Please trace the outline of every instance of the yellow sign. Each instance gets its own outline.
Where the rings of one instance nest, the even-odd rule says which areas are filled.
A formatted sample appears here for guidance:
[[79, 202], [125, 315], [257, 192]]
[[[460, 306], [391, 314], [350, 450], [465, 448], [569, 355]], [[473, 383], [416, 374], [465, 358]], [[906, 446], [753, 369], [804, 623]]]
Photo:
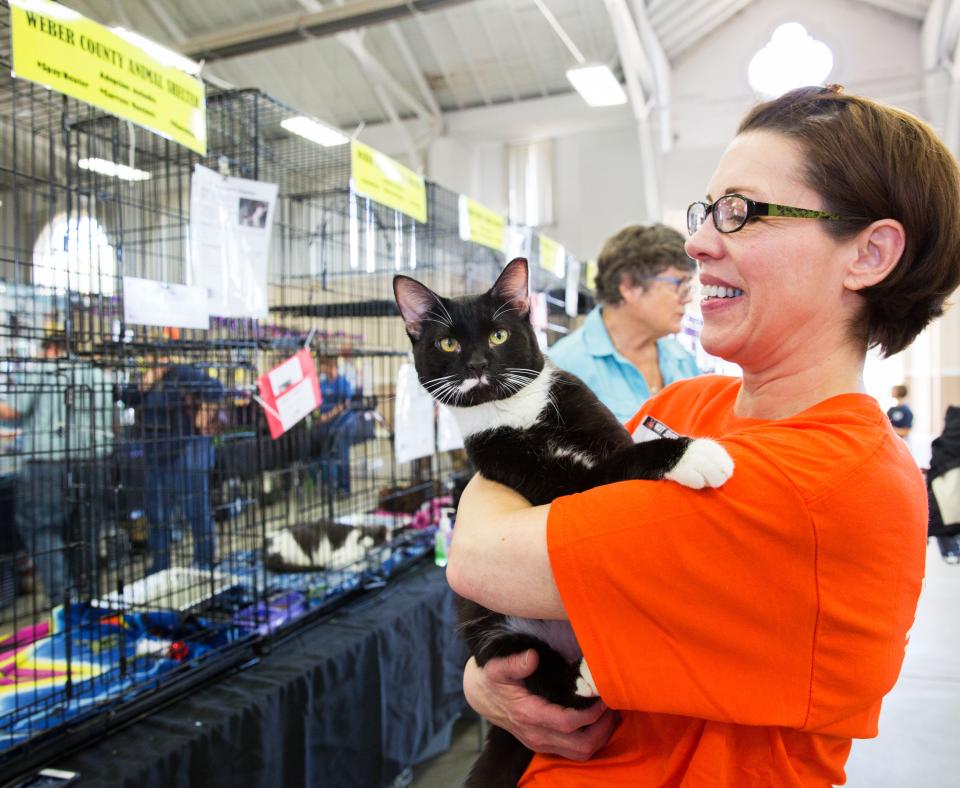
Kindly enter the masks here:
[[562, 279], [565, 275], [565, 263], [566, 255], [564, 247], [560, 244], [544, 235], [539, 235], [539, 257], [540, 267], [552, 273]]
[[587, 261], [586, 266], [585, 283], [588, 290], [593, 291], [596, 289], [596, 279], [598, 272], [597, 260], [595, 258]]
[[356, 192], [376, 202], [401, 212], [421, 223], [427, 222], [427, 210], [426, 191], [424, 179], [408, 168], [363, 143], [355, 141], [351, 142], [352, 176]]
[[459, 232], [461, 239], [483, 245], [500, 252], [504, 250], [506, 218], [500, 214], [490, 209], [465, 195], [461, 195], [459, 199]]
[[165, 65], [113, 32], [62, 5], [46, 0], [11, 0], [11, 28], [14, 76], [30, 80], [78, 99], [169, 138], [202, 155], [206, 155], [206, 115], [203, 82], [172, 66]]

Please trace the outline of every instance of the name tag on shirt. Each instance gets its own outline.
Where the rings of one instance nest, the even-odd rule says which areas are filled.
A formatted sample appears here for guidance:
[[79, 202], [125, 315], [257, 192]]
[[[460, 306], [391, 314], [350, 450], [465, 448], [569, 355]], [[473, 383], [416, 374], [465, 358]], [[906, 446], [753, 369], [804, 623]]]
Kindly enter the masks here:
[[662, 438], [678, 439], [680, 436], [666, 425], [648, 414], [641, 422], [632, 433], [632, 437], [635, 443], [639, 443]]

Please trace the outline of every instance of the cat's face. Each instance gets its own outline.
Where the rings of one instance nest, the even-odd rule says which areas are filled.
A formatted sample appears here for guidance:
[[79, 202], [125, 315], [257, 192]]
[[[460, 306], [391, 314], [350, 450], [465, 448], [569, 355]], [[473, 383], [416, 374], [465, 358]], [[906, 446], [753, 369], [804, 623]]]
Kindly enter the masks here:
[[450, 406], [469, 407], [512, 396], [537, 376], [543, 367], [543, 357], [529, 319], [529, 299], [527, 285], [527, 260], [518, 257], [505, 268], [492, 288], [484, 294], [453, 299], [443, 298], [415, 280], [405, 276], [394, 277], [394, 290], [413, 348], [415, 364], [421, 384], [437, 400]]

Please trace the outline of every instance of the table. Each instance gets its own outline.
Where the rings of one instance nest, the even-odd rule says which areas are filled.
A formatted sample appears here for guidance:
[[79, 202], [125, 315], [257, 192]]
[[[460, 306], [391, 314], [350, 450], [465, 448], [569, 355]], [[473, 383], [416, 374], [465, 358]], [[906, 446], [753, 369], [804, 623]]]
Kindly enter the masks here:
[[79, 785], [142, 788], [178, 786], [230, 786], [253, 787], [333, 786], [337, 788], [387, 786], [407, 767], [436, 754], [448, 746], [451, 723], [466, 709], [460, 680], [467, 653], [454, 632], [456, 621], [453, 599], [442, 570], [424, 561], [393, 581], [385, 588], [348, 603], [330, 619], [290, 636], [253, 665], [142, 719], [74, 755], [49, 765], [81, 773]]

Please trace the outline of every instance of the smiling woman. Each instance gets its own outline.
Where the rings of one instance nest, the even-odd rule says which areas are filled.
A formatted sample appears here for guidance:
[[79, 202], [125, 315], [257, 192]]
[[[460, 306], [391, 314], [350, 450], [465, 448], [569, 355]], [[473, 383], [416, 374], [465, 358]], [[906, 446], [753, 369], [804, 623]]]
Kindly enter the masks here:
[[581, 327], [552, 346], [548, 354], [558, 366], [578, 376], [622, 422], [627, 421], [648, 397], [672, 382], [698, 374], [695, 358], [672, 337], [679, 332], [686, 307], [693, 297], [694, 262], [685, 255], [682, 235], [672, 228], [656, 224], [651, 226], [631, 225], [620, 230], [605, 242], [598, 258], [597, 295], [600, 304], [589, 314]]
[[478, 476], [462, 496], [447, 575], [456, 592], [505, 614], [569, 619], [600, 697], [622, 717], [618, 726], [602, 705], [585, 712], [557, 708], [527, 694], [522, 683], [538, 664], [536, 654], [468, 664], [463, 684], [471, 706], [539, 752], [519, 784], [560, 786], [647, 785], [841, 785], [852, 739], [876, 736], [880, 703], [897, 679], [923, 576], [927, 508], [923, 482], [911, 457], [875, 401], [864, 393], [861, 373], [869, 344], [891, 353], [904, 348], [943, 308], [944, 300], [960, 283], [960, 230], [955, 215], [960, 185], [956, 161], [926, 125], [901, 111], [830, 88], [804, 88], [759, 106], [748, 114], [709, 182], [707, 202], [696, 208], [686, 252], [700, 263], [705, 350], [742, 365], [743, 380], [708, 376], [678, 382], [647, 402], [627, 426], [639, 440], [670, 432], [716, 440], [735, 461], [733, 477], [720, 488], [696, 491], [665, 481], [630, 481], [555, 499], [549, 506], [529, 507], [499, 485]]

